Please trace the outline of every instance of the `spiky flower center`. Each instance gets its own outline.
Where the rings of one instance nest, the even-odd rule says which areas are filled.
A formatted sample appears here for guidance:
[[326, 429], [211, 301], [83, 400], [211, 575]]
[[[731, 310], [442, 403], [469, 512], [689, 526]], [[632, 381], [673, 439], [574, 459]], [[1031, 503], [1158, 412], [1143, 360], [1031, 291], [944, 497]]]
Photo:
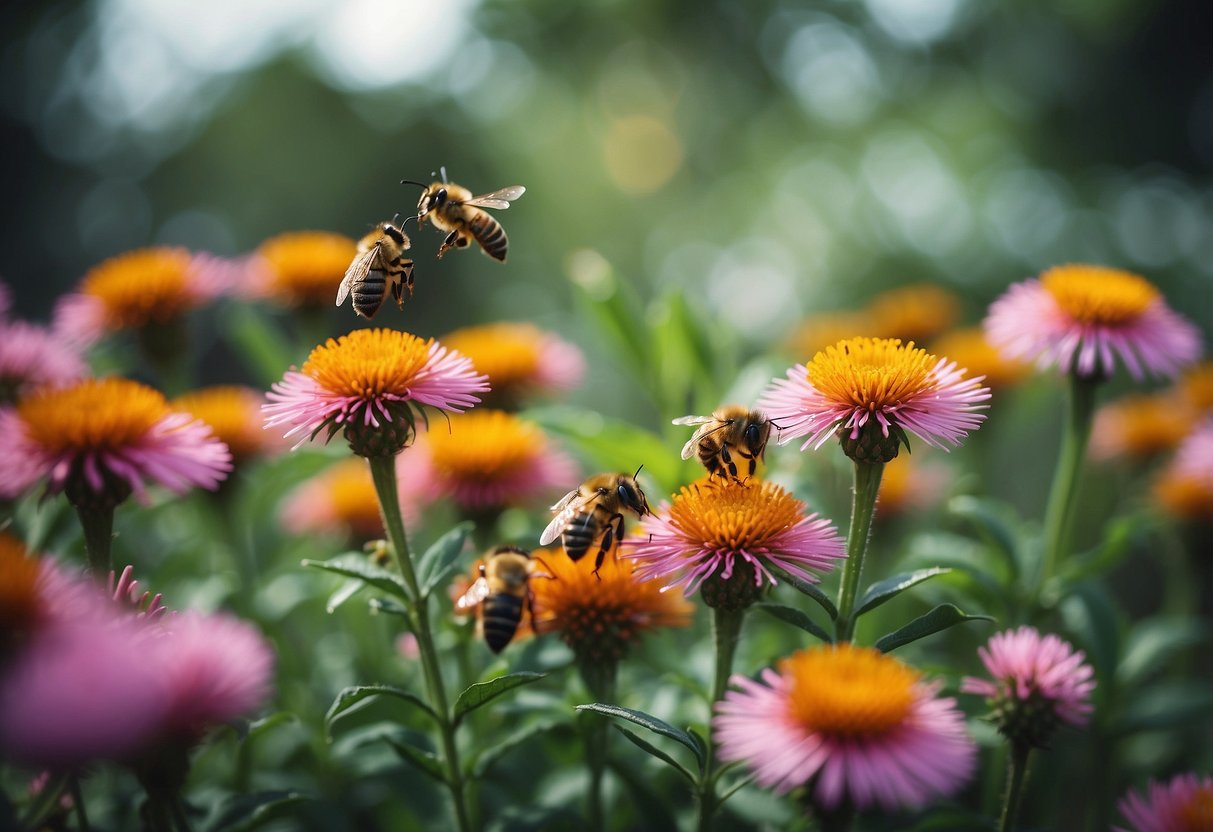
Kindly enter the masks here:
[[268, 267], [268, 290], [274, 296], [290, 304], [331, 304], [344, 274], [357, 253], [356, 242], [342, 235], [327, 232], [309, 231], [282, 234], [266, 241], [257, 250]]
[[445, 345], [469, 358], [477, 372], [488, 375], [494, 391], [499, 392], [510, 387], [527, 384], [534, 381], [539, 363], [542, 335], [538, 329], [528, 324], [501, 323], [458, 330], [442, 339]]
[[861, 337], [844, 340], [816, 354], [807, 367], [808, 380], [827, 400], [872, 412], [892, 409], [930, 390], [932, 383], [932, 372], [938, 361], [936, 357], [910, 343], [903, 345], [899, 339], [890, 339]]
[[22, 400], [16, 407], [30, 439], [49, 453], [116, 450], [138, 444], [158, 422], [170, 412], [167, 402], [160, 392], [131, 380], [116, 378], [86, 380], [69, 387], [39, 391]]
[[1117, 325], [1133, 321], [1159, 299], [1159, 290], [1141, 276], [1112, 268], [1077, 264], [1053, 267], [1040, 276], [1041, 285], [1047, 290], [1063, 311], [1076, 320], [1088, 324]]
[[36, 587], [40, 570], [38, 561], [30, 557], [24, 545], [18, 539], [0, 532], [0, 647], [9, 634], [19, 633], [29, 627], [38, 617], [39, 607]]
[[783, 675], [790, 678], [789, 715], [809, 731], [834, 737], [858, 739], [881, 736], [905, 723], [915, 697], [914, 686], [920, 676], [915, 670], [873, 648], [856, 647], [845, 643], [834, 646], [813, 648], [801, 651], [784, 660], [779, 667]]
[[470, 413], [451, 415], [449, 431], [438, 427], [428, 433], [426, 439], [431, 451], [432, 464], [440, 474], [456, 480], [493, 480], [522, 471], [535, 460], [543, 445], [543, 435], [537, 427], [503, 411], [489, 410], [478, 410]]
[[687, 537], [715, 550], [748, 551], [764, 547], [776, 536], [801, 520], [804, 505], [775, 482], [756, 482], [717, 481], [705, 478], [684, 488], [674, 498], [669, 511], [669, 521]]
[[195, 303], [190, 290], [190, 271], [191, 255], [184, 248], [149, 248], [129, 252], [105, 261], [93, 268], [82, 281], [80, 291], [100, 301], [104, 310], [105, 324], [112, 329], [138, 328], [152, 322], [170, 322]]
[[215, 386], [194, 391], [179, 397], [170, 403], [174, 410], [187, 413], [207, 424], [217, 438], [224, 442], [235, 457], [247, 457], [255, 454], [263, 447], [265, 433], [261, 427], [259, 415], [261, 397], [252, 390], [237, 386]]
[[1198, 789], [1184, 805], [1180, 807], [1176, 818], [1179, 824], [1179, 832], [1201, 832], [1205, 830], [1213, 829], [1213, 786], [1206, 785]]
[[409, 333], [385, 329], [359, 329], [314, 348], [302, 368], [303, 373], [310, 376], [325, 390], [335, 395], [369, 401], [389, 397], [405, 397], [427, 363], [431, 343]]

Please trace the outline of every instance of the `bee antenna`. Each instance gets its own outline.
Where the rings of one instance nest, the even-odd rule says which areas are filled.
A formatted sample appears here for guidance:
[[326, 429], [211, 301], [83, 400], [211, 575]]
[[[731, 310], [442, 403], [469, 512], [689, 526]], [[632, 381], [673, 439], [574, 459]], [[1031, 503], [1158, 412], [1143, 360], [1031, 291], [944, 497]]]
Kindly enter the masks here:
[[[399, 228], [402, 230], [409, 220], [415, 220], [417, 219], [416, 215], [411, 214], [406, 216], [404, 220], [399, 224]], [[399, 214], [395, 215], [399, 217]]]
[[407, 184], [416, 185], [424, 189], [428, 189], [428, 185], [414, 180], [402, 179], [399, 184]]
[[643, 464], [641, 464], [638, 468], [633, 476], [633, 479], [637, 478], [643, 468]]

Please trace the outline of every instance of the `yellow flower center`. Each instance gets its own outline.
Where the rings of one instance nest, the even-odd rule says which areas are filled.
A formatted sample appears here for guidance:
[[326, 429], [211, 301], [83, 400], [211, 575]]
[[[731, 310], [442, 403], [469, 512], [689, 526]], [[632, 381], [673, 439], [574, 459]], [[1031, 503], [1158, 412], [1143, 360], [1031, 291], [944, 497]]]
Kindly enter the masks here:
[[775, 536], [801, 520], [804, 505], [779, 485], [769, 481], [741, 483], [734, 481], [713, 480], [706, 477], [683, 489], [673, 500], [669, 513], [670, 521], [689, 538], [703, 542], [708, 548], [733, 551], [748, 550], [764, 546]]
[[1167, 512], [1177, 517], [1213, 519], [1213, 492], [1206, 483], [1193, 477], [1179, 474], [1171, 470], [1163, 474], [1154, 484], [1154, 497]]
[[477, 372], [488, 375], [493, 391], [499, 393], [507, 388], [533, 382], [539, 364], [542, 335], [537, 328], [528, 324], [501, 323], [458, 330], [441, 339], [443, 344], [469, 358]]
[[324, 484], [327, 490], [335, 519], [346, 524], [358, 535], [369, 537], [382, 536], [383, 530], [377, 493], [367, 463], [361, 459], [347, 459], [335, 465], [322, 474]]
[[1032, 371], [1032, 363], [1020, 360], [1009, 360], [1003, 357], [999, 351], [986, 340], [984, 331], [979, 327], [954, 330], [934, 339], [931, 344], [934, 355], [943, 355], [965, 368], [967, 377], [985, 376], [984, 382], [986, 386], [999, 386], [1013, 383], [1022, 379]]
[[1204, 362], [1186, 373], [1181, 383], [1181, 390], [1185, 400], [1202, 413], [1213, 410], [1213, 362]]
[[1199, 789], [1186, 804], [1181, 807], [1178, 812], [1179, 832], [1205, 832], [1213, 828], [1213, 788], [1206, 786]]
[[780, 672], [791, 680], [788, 708], [791, 717], [810, 731], [836, 737], [857, 739], [882, 735], [904, 723], [914, 700], [914, 686], [920, 676], [915, 670], [873, 648], [856, 647], [845, 643], [834, 646], [812, 648], [798, 652], [780, 663]]
[[39, 391], [24, 399], [17, 405], [17, 412], [25, 424], [29, 438], [49, 453], [56, 454], [68, 451], [91, 451], [120, 449], [138, 443], [156, 423], [170, 412], [167, 402], [160, 392], [134, 381], [118, 378], [86, 380], [70, 387]]
[[801, 322], [788, 341], [788, 349], [795, 355], [814, 355], [821, 350], [842, 340], [862, 336], [874, 336], [882, 333], [872, 315], [866, 311], [838, 311], [809, 316]]
[[449, 431], [437, 424], [426, 435], [426, 441], [430, 448], [432, 463], [439, 473], [456, 480], [493, 480], [524, 469], [535, 459], [545, 440], [539, 428], [505, 412], [485, 409], [451, 416]]
[[314, 348], [302, 368], [303, 373], [312, 377], [323, 389], [337, 395], [368, 400], [388, 395], [405, 396], [428, 360], [431, 341], [425, 341], [412, 334], [389, 329], [360, 329]]
[[103, 262], [91, 270], [82, 281], [80, 292], [99, 299], [104, 309], [106, 326], [112, 329], [139, 328], [151, 322], [170, 322], [196, 303], [189, 289], [191, 255], [184, 248], [149, 248], [126, 253]]
[[961, 310], [957, 297], [951, 292], [939, 286], [923, 284], [903, 287], [885, 292], [873, 300], [870, 306], [870, 313], [876, 325], [876, 329], [882, 336], [907, 340], [921, 340], [933, 337], [948, 328], [958, 319]]
[[36, 588], [40, 570], [39, 562], [29, 556], [26, 548], [18, 539], [0, 532], [0, 642], [9, 634], [18, 632], [28, 627], [37, 619], [39, 611], [39, 601]]
[[1078, 264], [1053, 267], [1041, 275], [1040, 282], [1064, 312], [1081, 323], [1111, 325], [1124, 324], [1137, 318], [1160, 297], [1157, 288], [1139, 275], [1111, 268]]
[[1097, 419], [1097, 440], [1111, 452], [1137, 456], [1146, 456], [1167, 451], [1177, 446], [1189, 432], [1193, 423], [1193, 415], [1175, 397], [1163, 395], [1139, 395], [1126, 397], [1105, 407]]
[[289, 305], [306, 304], [311, 305], [332, 304], [341, 281], [357, 252], [355, 241], [342, 235], [326, 232], [309, 231], [283, 234], [265, 241], [257, 250], [269, 269], [269, 293]]
[[871, 411], [894, 407], [929, 390], [932, 371], [938, 362], [936, 357], [911, 343], [903, 345], [899, 339], [864, 338], [847, 339], [818, 353], [807, 366], [808, 380], [827, 400]]
[[261, 398], [254, 390], [237, 386], [215, 386], [194, 391], [179, 397], [170, 404], [174, 410], [187, 413], [207, 424], [217, 438], [224, 442], [235, 457], [242, 458], [257, 454], [264, 446], [266, 433], [261, 426], [260, 410]]

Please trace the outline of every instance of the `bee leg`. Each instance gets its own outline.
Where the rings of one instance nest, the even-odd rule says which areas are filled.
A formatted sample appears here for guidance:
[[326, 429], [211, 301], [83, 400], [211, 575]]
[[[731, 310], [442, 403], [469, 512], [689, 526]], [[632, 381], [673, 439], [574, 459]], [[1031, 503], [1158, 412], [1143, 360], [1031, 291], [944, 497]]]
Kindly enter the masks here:
[[457, 245], [459, 238], [459, 233], [457, 229], [450, 232], [444, 240], [437, 253], [437, 259], [441, 259], [446, 252]]
[[722, 445], [721, 449], [720, 456], [729, 473], [730, 477], [735, 480], [738, 480], [737, 471], [737, 467], [727, 447]]
[[414, 264], [412, 260], [405, 260], [402, 264], [404, 286], [407, 290], [410, 300], [413, 296], [414, 282]]
[[399, 309], [403, 309], [403, 293], [404, 285], [402, 281], [393, 283], [391, 289], [392, 295]]

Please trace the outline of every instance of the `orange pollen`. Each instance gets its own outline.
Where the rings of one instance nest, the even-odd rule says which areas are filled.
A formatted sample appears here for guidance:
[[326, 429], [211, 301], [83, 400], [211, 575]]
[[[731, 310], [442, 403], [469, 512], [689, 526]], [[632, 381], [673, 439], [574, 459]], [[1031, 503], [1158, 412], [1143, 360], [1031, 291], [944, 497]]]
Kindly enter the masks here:
[[1040, 276], [1041, 284], [1065, 313], [1081, 323], [1111, 325], [1125, 324], [1133, 321], [1159, 299], [1159, 290], [1139, 275], [1111, 268], [1078, 264], [1053, 267]]
[[934, 385], [933, 371], [938, 362], [936, 357], [910, 342], [904, 345], [899, 339], [868, 338], [862, 337], [844, 340], [816, 354], [807, 367], [807, 376], [810, 383], [828, 400], [871, 411], [892, 408], [930, 391]]
[[191, 291], [191, 254], [184, 248], [149, 248], [132, 251], [102, 262], [87, 273], [80, 286], [80, 291], [99, 300], [104, 308], [106, 326], [112, 329], [138, 328], [152, 322], [170, 322], [197, 303], [196, 298]]
[[490, 410], [477, 410], [469, 413], [451, 415], [449, 431], [437, 426], [426, 434], [426, 442], [430, 448], [432, 463], [439, 473], [455, 480], [491, 480], [511, 475], [525, 469], [533, 463], [545, 444], [544, 436], [538, 427], [504, 411]]
[[915, 698], [914, 687], [919, 678], [918, 672], [873, 648], [857, 647], [845, 644], [803, 650], [780, 662], [780, 673], [791, 680], [788, 703], [790, 717], [810, 731], [833, 737], [861, 739], [880, 736], [904, 724]]
[[330, 232], [306, 231], [281, 234], [262, 243], [257, 252], [268, 269], [268, 292], [274, 297], [290, 305], [305, 304], [313, 305], [332, 304], [341, 280], [357, 253], [355, 240]]
[[533, 382], [538, 370], [543, 335], [539, 329], [529, 324], [500, 323], [457, 330], [442, 339], [443, 344], [469, 358], [477, 372], [488, 375], [493, 391], [498, 393], [507, 388]]
[[321, 475], [330, 499], [334, 518], [340, 522], [347, 524], [359, 534], [365, 533], [369, 536], [381, 535], [383, 530], [377, 493], [367, 464], [362, 459], [347, 459], [333, 466]]
[[1213, 828], [1213, 788], [1205, 786], [1192, 795], [1190, 800], [1178, 810], [1176, 819], [1179, 824], [1178, 832], [1204, 832]]
[[118, 378], [85, 380], [69, 387], [38, 391], [19, 402], [17, 412], [24, 423], [30, 439], [49, 453], [114, 450], [138, 444], [157, 423], [171, 412], [161, 392], [134, 381]]
[[702, 542], [709, 548], [737, 551], [764, 546], [774, 537], [800, 521], [805, 506], [779, 485], [768, 481], [743, 483], [704, 478], [681, 490], [670, 506], [669, 519], [687, 537]]
[[358, 329], [336, 340], [331, 339], [313, 349], [301, 371], [310, 376], [325, 390], [336, 395], [369, 400], [389, 395], [405, 396], [428, 361], [431, 341], [425, 341], [409, 333], [385, 329]]
[[187, 413], [207, 424], [215, 436], [226, 444], [235, 457], [246, 458], [259, 452], [265, 446], [266, 432], [261, 428], [260, 407], [263, 398], [253, 389], [236, 386], [216, 386], [197, 390], [179, 397], [170, 403], [174, 410]]
[[31, 625], [39, 616], [39, 599], [37, 589], [40, 567], [38, 560], [31, 558], [25, 546], [18, 539], [0, 532], [0, 633], [6, 634], [20, 631]]

